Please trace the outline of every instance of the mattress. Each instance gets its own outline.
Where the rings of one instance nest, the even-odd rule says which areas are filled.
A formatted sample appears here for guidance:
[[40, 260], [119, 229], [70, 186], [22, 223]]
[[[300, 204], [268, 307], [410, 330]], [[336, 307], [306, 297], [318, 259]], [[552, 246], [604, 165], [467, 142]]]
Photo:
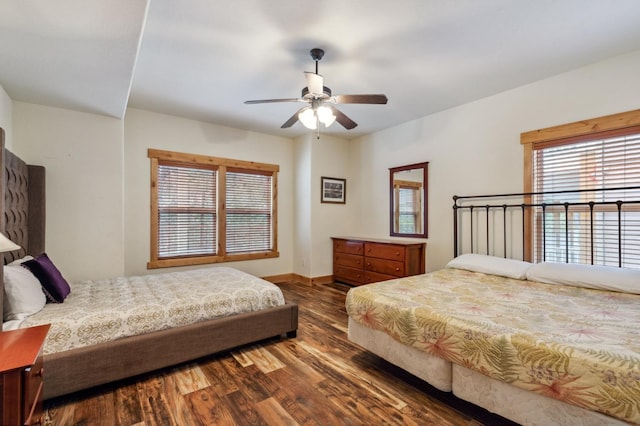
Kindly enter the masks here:
[[20, 327], [28, 327], [51, 322], [51, 327], [43, 348], [45, 354], [55, 353], [127, 337], [251, 311], [261, 310], [284, 304], [284, 295], [276, 285], [236, 269], [225, 267], [211, 267], [185, 271], [116, 278], [75, 283], [71, 287], [71, 294], [60, 304], [48, 303], [44, 309], [21, 322]]
[[499, 381], [580, 407], [600, 412], [627, 421], [640, 423], [640, 297], [636, 295], [595, 290], [511, 279], [457, 269], [448, 268], [432, 273], [352, 288], [347, 295], [346, 306], [350, 319], [370, 328], [384, 332], [397, 341]]

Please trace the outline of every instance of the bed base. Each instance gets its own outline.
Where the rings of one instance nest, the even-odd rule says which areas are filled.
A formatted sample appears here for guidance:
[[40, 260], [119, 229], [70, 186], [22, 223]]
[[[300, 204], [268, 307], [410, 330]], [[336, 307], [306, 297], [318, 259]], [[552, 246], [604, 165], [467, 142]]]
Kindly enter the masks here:
[[349, 317], [348, 322], [348, 339], [389, 362], [423, 380], [441, 391], [452, 392], [452, 362], [440, 358], [431, 356], [413, 347], [401, 344], [384, 332], [363, 326]]
[[560, 425], [583, 426], [617, 426], [628, 425], [628, 423], [601, 413], [595, 412], [513, 386], [507, 383], [492, 379], [482, 374], [459, 365], [453, 363], [453, 394], [457, 397], [511, 420], [523, 425], [540, 426]]
[[62, 352], [44, 355], [44, 368], [46, 376], [43, 398], [48, 399], [189, 361], [246, 344], [285, 334], [289, 337], [295, 337], [298, 324], [298, 304], [288, 303], [278, 307], [211, 320], [171, 329], [162, 330], [146, 334]]
[[348, 329], [348, 338], [370, 352], [375, 354], [443, 391], [451, 391], [457, 397], [520, 424], [531, 426], [569, 425], [573, 426], [622, 426], [628, 423], [605, 415], [540, 395], [488, 377], [469, 369], [449, 362], [398, 342], [383, 332], [364, 326], [349, 318]]

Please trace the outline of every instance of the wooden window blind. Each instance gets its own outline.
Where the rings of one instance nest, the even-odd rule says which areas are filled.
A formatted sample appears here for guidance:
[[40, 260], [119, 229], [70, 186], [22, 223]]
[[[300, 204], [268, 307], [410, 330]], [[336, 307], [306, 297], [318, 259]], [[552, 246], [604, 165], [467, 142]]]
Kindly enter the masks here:
[[[525, 147], [525, 191], [532, 192], [626, 188], [640, 186], [640, 117], [637, 111], [580, 122], [581, 126], [576, 123], [524, 134], [521, 139], [534, 138]], [[559, 204], [566, 202], [584, 202], [584, 206], [573, 206], [570, 210], [560, 206], [537, 208], [530, 219], [531, 226], [528, 231], [531, 247], [530, 259], [535, 262], [544, 261], [619, 266], [618, 223], [621, 223], [623, 266], [640, 268], [640, 235], [634, 235], [630, 229], [638, 229], [640, 214], [636, 205], [623, 205], [620, 213], [615, 201], [640, 200], [640, 191], [636, 189], [621, 190], [603, 192], [558, 193], [532, 196], [532, 203]], [[596, 205], [592, 213], [588, 201], [611, 202], [605, 205]], [[554, 133], [560, 137], [544, 137]], [[584, 131], [584, 127], [597, 130]]]
[[148, 268], [154, 268], [277, 257], [277, 173], [280, 168], [276, 165], [149, 149], [148, 155], [151, 160], [151, 253]]

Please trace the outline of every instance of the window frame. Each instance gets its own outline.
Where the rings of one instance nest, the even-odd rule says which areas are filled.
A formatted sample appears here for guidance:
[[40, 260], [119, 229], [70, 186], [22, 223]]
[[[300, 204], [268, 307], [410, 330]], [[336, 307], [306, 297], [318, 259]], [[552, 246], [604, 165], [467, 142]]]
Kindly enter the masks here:
[[[536, 130], [521, 133], [520, 142], [523, 147], [524, 170], [523, 193], [530, 194], [534, 192], [534, 174], [533, 159], [535, 150], [548, 147], [566, 145], [596, 138], [606, 138], [640, 131], [640, 109], [564, 124]], [[524, 225], [524, 260], [529, 261], [533, 259], [534, 236], [533, 215], [530, 208], [525, 211]], [[532, 195], [525, 195], [524, 204], [530, 204], [532, 200]]]
[[[217, 157], [160, 150], [149, 148], [148, 153], [150, 164], [150, 260], [147, 264], [147, 269], [195, 265], [270, 258], [279, 257], [278, 247], [277, 206], [277, 176], [279, 169], [278, 165]], [[158, 168], [160, 164], [170, 164], [184, 167], [207, 168], [217, 171], [217, 234], [217, 255], [191, 255], [163, 258], [159, 258], [158, 251], [158, 233], [159, 221], [157, 184], [158, 180]], [[271, 211], [272, 245], [270, 250], [256, 252], [236, 254], [227, 254], [226, 250], [226, 175], [227, 169], [237, 172], [257, 173], [271, 176], [272, 212]]]

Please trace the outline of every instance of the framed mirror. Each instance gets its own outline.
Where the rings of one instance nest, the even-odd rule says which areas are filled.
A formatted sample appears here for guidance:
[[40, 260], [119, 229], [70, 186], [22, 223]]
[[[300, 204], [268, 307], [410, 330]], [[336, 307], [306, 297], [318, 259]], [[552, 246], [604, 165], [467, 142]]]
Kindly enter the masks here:
[[390, 168], [390, 235], [395, 236], [421, 238], [427, 238], [428, 234], [428, 162]]

